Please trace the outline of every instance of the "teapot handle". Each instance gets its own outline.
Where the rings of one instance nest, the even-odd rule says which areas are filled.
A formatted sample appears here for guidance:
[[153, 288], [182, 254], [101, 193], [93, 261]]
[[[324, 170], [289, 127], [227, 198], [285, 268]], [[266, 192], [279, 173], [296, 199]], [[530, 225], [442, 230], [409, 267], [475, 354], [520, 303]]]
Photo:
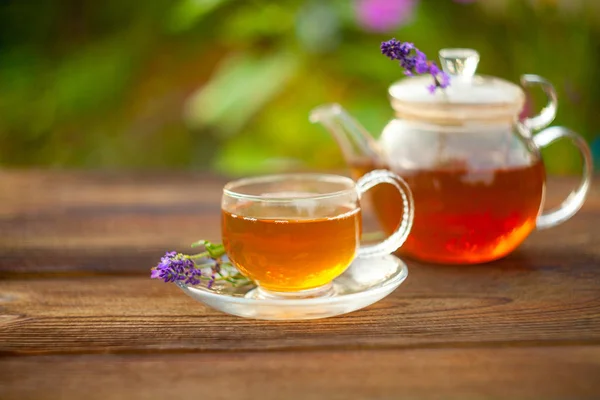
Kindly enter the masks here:
[[590, 150], [584, 138], [578, 134], [564, 127], [550, 127], [537, 134], [533, 137], [533, 141], [538, 148], [546, 147], [555, 141], [561, 138], [567, 138], [577, 147], [581, 154], [584, 166], [581, 181], [578, 188], [572, 191], [565, 201], [558, 207], [544, 212], [538, 216], [536, 224], [536, 229], [544, 229], [552, 227], [561, 223], [572, 217], [580, 209], [583, 204], [591, 186], [593, 166], [593, 161]]
[[557, 95], [553, 85], [547, 80], [541, 76], [530, 74], [521, 75], [521, 84], [524, 88], [528, 88], [537, 85], [541, 86], [542, 89], [548, 98], [548, 104], [542, 109], [538, 115], [533, 117], [524, 119], [523, 124], [526, 127], [531, 131], [539, 130], [549, 125], [554, 119], [556, 115], [558, 102], [557, 101]]

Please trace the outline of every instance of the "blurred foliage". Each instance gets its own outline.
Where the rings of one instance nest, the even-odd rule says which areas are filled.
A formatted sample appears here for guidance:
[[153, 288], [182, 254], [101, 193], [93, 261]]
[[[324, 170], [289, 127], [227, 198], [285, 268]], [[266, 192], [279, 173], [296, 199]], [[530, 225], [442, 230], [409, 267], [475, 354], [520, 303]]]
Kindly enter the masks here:
[[[321, 127], [308, 124], [307, 115], [312, 108], [324, 102], [341, 102], [376, 136], [392, 115], [385, 89], [401, 76], [400, 69], [379, 54], [379, 43], [391, 37], [414, 42], [431, 57], [442, 47], [470, 47], [481, 51], [480, 72], [517, 82], [521, 73], [537, 73], [554, 82], [561, 102], [556, 124], [569, 126], [583, 134], [597, 150], [600, 133], [600, 80], [595, 67], [600, 64], [600, 0], [384, 0], [291, 0], [277, 2], [266, 0], [156, 0], [144, 2], [63, 0], [14, 1], [0, 0], [0, 165], [105, 168], [181, 168], [212, 169], [231, 174], [245, 174], [299, 166], [311, 168], [336, 168], [344, 165], [333, 141]], [[580, 169], [578, 154], [566, 144], [557, 144], [543, 154], [552, 173], [574, 173]], [[376, 10], [398, 1], [398, 9]]]

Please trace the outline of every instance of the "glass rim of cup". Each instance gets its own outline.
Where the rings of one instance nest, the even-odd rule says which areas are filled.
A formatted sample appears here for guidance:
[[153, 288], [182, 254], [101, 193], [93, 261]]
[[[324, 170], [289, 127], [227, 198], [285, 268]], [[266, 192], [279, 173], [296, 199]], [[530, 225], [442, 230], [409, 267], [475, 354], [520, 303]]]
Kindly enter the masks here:
[[[270, 201], [279, 202], [291, 202], [306, 199], [317, 200], [333, 198], [346, 195], [358, 195], [355, 181], [348, 177], [341, 175], [317, 173], [290, 173], [288, 174], [272, 174], [240, 179], [229, 182], [223, 187], [223, 191], [224, 195], [234, 198], [266, 202]], [[298, 196], [282, 197], [242, 193], [237, 188], [252, 185], [273, 183], [290, 181], [293, 180], [300, 180], [340, 184], [346, 186], [344, 189], [323, 193], [313, 193], [299, 194]]]

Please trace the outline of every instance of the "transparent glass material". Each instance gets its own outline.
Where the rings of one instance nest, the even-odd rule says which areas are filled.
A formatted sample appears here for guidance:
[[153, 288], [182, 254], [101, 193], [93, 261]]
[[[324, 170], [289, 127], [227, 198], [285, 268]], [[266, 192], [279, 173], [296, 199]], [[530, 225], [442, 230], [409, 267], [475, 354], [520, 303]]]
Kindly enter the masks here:
[[[379, 257], [392, 253], [404, 243], [412, 226], [413, 210], [411, 193], [405, 182], [394, 173], [384, 170], [376, 170], [360, 178], [357, 183], [347, 177], [319, 174], [299, 174], [275, 175], [240, 180], [227, 184], [223, 190], [222, 205], [222, 230], [223, 242], [228, 257], [238, 270], [258, 285], [256, 290], [249, 292], [247, 296], [259, 299], [290, 299], [328, 297], [336, 295], [331, 282], [343, 273], [356, 257], [368, 258]], [[398, 225], [390, 233], [388, 238], [375, 245], [360, 246], [361, 226], [360, 198], [370, 188], [385, 183], [399, 196], [403, 212]]]
[[247, 318], [271, 320], [301, 320], [325, 318], [345, 314], [368, 306], [382, 299], [394, 291], [406, 278], [408, 274], [408, 270], [404, 262], [392, 255], [364, 258], [356, 258], [343, 274], [336, 278], [333, 282], [329, 296], [306, 297], [300, 298], [277, 298], [256, 296], [257, 290], [256, 286], [250, 285], [236, 288], [225, 282], [216, 284], [210, 289], [201, 286], [191, 287], [178, 282], [178, 286], [188, 295], [198, 301], [220, 311], [230, 314]]
[[[374, 169], [386, 168], [403, 177], [410, 187], [415, 201], [414, 227], [399, 253], [419, 260], [439, 263], [466, 264], [489, 262], [509, 254], [535, 229], [549, 228], [567, 220], [580, 209], [589, 190], [593, 164], [589, 148], [583, 138], [567, 128], [553, 127], [536, 132], [551, 123], [557, 111], [557, 98], [552, 83], [536, 75], [523, 75], [520, 82], [524, 87], [541, 89], [547, 96], [548, 102], [538, 115], [528, 118], [520, 117], [525, 97], [524, 91], [516, 84], [497, 78], [475, 74], [479, 57], [476, 51], [469, 49], [445, 49], [440, 52], [441, 66], [451, 77], [451, 86], [446, 90], [438, 90], [433, 96], [426, 88], [432, 77], [423, 76], [407, 78], [393, 84], [389, 90], [391, 103], [396, 115], [385, 127], [378, 141], [374, 140], [365, 129], [337, 104], [320, 106], [311, 113], [310, 120], [323, 124], [334, 136], [356, 178]], [[580, 151], [583, 163], [582, 182], [558, 209], [544, 210], [546, 172], [539, 150], [559, 139], [567, 139]], [[370, 193], [377, 217], [384, 231], [391, 232], [398, 226], [402, 213], [403, 200], [387, 187], [377, 187]]]

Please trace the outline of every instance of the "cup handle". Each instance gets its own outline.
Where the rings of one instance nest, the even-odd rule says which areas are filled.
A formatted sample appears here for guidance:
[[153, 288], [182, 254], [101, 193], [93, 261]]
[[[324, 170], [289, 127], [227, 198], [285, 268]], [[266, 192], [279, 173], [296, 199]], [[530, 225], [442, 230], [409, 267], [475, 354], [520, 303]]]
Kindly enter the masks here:
[[533, 137], [533, 141], [538, 148], [542, 148], [547, 146], [560, 138], [567, 138], [577, 147], [582, 156], [584, 166], [581, 181], [578, 188], [572, 191], [565, 201], [558, 207], [544, 212], [538, 216], [536, 224], [536, 229], [544, 229], [549, 228], [564, 222], [576, 214], [583, 204], [591, 186], [593, 166], [593, 162], [590, 150], [585, 140], [578, 134], [564, 127], [551, 127], [540, 132]]
[[412, 193], [407, 183], [395, 173], [387, 170], [374, 170], [361, 177], [357, 182], [357, 190], [359, 198], [367, 191], [376, 185], [385, 183], [393, 185], [399, 192], [402, 198], [403, 204], [403, 209], [402, 220], [395, 232], [391, 234], [388, 238], [377, 244], [362, 246], [358, 249], [357, 257], [377, 257], [390, 254], [397, 250], [405, 241], [412, 227], [414, 216], [414, 203]]

